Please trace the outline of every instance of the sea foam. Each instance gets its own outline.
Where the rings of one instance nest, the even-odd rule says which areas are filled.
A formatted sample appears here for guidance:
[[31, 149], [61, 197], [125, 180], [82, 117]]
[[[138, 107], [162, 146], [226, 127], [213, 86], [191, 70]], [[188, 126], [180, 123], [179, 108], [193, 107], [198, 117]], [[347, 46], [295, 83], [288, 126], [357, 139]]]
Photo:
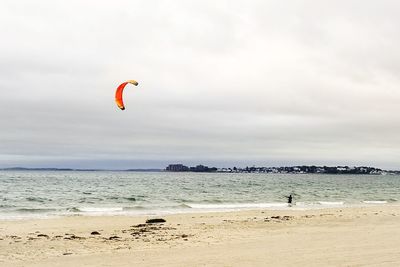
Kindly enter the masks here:
[[389, 202], [386, 201], [379, 201], [381, 200], [377, 201], [369, 201], [365, 200], [367, 201], [362, 201], [363, 203], [368, 204], [385, 204]]
[[336, 205], [334, 206], [339, 205], [344, 205], [344, 202], [342, 201], [319, 201], [319, 204], [324, 205]]
[[193, 203], [187, 205], [191, 207], [191, 208], [196, 209], [206, 209], [210, 210], [229, 209], [249, 209], [256, 208], [254, 209], [263, 208], [281, 208], [288, 207], [288, 203], [236, 203], [216, 204], [191, 204]]

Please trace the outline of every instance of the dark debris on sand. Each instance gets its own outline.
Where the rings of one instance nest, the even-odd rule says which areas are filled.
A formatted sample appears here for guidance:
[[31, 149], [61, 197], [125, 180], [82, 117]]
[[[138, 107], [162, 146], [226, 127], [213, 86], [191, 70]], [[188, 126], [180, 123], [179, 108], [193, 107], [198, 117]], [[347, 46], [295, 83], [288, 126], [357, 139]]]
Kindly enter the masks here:
[[38, 234], [37, 237], [42, 237], [49, 238], [49, 236], [45, 234]]
[[283, 215], [285, 216], [273, 216], [264, 218], [264, 221], [267, 222], [273, 221], [274, 222], [288, 221], [294, 219], [294, 216], [289, 216]]
[[153, 218], [155, 219], [150, 219], [146, 220], [146, 224], [162, 223], [165, 223], [166, 221], [165, 219], [161, 218]]
[[[99, 230], [93, 230], [82, 236], [78, 236], [73, 233], [65, 233], [62, 235], [50, 235], [37, 231], [33, 233], [29, 233], [26, 237], [26, 241], [38, 241], [46, 239], [50, 241], [58, 241], [62, 240], [66, 241], [95, 240], [114, 243], [117, 242], [135, 241], [148, 242], [166, 242], [174, 240], [182, 240], [187, 241], [192, 235], [180, 232], [176, 227], [169, 225], [165, 225], [166, 220], [161, 218], [147, 219], [145, 223], [137, 224], [124, 229], [115, 230], [112, 234], [107, 235]], [[19, 236], [8, 235], [1, 238], [0, 240], [5, 239], [10, 239], [14, 242], [18, 242], [18, 240], [23, 239]]]
[[66, 234], [67, 236], [63, 238], [66, 240], [76, 240], [76, 239], [78, 240], [87, 239], [84, 237], [77, 236], [73, 234]]

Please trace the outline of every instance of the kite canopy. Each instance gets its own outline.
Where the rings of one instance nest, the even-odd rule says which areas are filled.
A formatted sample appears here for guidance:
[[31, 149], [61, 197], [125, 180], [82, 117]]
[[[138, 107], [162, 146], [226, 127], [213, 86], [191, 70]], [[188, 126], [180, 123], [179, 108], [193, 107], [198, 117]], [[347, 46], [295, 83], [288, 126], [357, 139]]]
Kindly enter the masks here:
[[118, 107], [122, 110], [126, 109], [125, 108], [123, 101], [123, 91], [125, 87], [128, 83], [132, 84], [136, 86], [139, 85], [137, 84], [139, 83], [134, 80], [129, 80], [119, 85], [116, 91], [115, 98], [116, 103]]

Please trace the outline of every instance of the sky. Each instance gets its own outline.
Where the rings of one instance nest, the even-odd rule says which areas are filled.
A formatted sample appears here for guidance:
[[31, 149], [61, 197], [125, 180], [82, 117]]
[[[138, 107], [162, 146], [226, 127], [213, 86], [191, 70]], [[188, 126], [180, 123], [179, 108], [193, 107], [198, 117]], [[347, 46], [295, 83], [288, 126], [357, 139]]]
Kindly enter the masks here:
[[[220, 167], [238, 166], [327, 165], [364, 165], [400, 170], [400, 26], [400, 1], [372, 1], [358, 0], [318, 1], [214, 0], [116, 1], [2, 0], [0, 6], [0, 166], [95, 168], [119, 169], [132, 168], [164, 168], [168, 163], [205, 164]], [[127, 86], [124, 95], [126, 110], [120, 111], [114, 103], [115, 89], [122, 81], [136, 79], [140, 86]]]

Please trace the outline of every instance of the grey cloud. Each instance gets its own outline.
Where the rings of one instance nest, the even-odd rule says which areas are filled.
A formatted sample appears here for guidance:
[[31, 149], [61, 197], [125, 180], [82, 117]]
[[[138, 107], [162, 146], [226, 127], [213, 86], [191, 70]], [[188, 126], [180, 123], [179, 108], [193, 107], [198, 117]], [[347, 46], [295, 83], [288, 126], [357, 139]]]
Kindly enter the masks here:
[[[160, 167], [171, 161], [191, 163], [203, 162], [216, 165], [231, 164], [261, 164], [265, 165], [307, 163], [370, 164], [396, 169], [400, 152], [398, 105], [400, 98], [398, 71], [400, 38], [397, 33], [400, 20], [395, 12], [399, 4], [395, 1], [294, 1], [290, 4], [278, 1], [120, 1], [113, 3], [102, 1], [43, 1], [3, 1], [0, 5], [0, 31], [2, 38], [0, 45], [0, 165], [69, 166], [114, 168], [149, 166]], [[126, 112], [117, 111], [113, 101], [114, 88], [124, 79], [138, 79], [139, 87], [126, 89]]]

